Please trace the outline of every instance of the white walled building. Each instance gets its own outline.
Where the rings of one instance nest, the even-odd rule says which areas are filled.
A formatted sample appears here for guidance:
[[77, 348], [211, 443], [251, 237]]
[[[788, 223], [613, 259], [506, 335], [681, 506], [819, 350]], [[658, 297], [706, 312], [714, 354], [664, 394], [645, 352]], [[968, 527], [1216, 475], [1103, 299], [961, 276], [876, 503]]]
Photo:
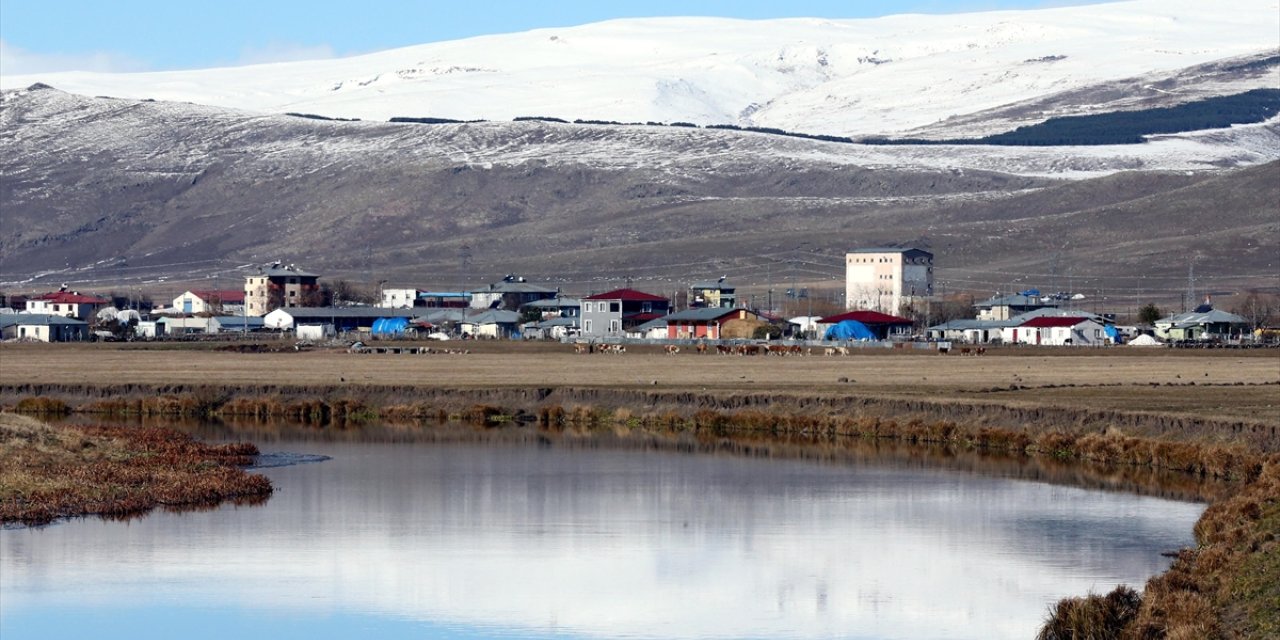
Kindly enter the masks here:
[[1093, 346], [1109, 344], [1109, 339], [1103, 325], [1087, 317], [1078, 317], [1040, 316], [1028, 320], [1017, 326], [1001, 328], [1002, 340], [1003, 344], [1019, 344], [1061, 346]]
[[31, 298], [26, 301], [26, 314], [43, 314], [74, 318], [87, 321], [95, 315], [101, 309], [111, 305], [111, 300], [94, 296], [84, 295], [74, 291], [68, 291], [65, 287], [58, 291]]
[[906, 306], [915, 305], [933, 294], [933, 254], [923, 250], [911, 248], [867, 248], [853, 250], [846, 254], [846, 308], [877, 311], [900, 316]]
[[245, 292], [241, 290], [189, 290], [173, 299], [172, 308], [175, 312], [187, 314], [223, 313], [225, 306], [233, 306], [237, 308], [244, 304]]
[[416, 306], [419, 290], [415, 288], [384, 288], [382, 291], [381, 307], [388, 308], [411, 308]]

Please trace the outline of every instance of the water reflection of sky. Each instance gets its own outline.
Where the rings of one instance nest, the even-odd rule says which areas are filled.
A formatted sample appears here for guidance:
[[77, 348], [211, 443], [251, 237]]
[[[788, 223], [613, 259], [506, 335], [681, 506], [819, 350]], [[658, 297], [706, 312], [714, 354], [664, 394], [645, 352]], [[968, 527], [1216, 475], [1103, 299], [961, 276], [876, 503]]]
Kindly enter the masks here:
[[579, 450], [492, 445], [337, 444], [312, 442], [298, 447], [335, 457], [328, 462], [267, 470], [278, 492], [266, 505], [178, 515], [161, 513], [126, 524], [85, 519], [40, 530], [0, 531], [0, 633], [4, 638], [97, 637], [267, 637], [936, 638], [1025, 638], [1033, 635], [1049, 604], [1062, 595], [1108, 590], [1118, 582], [1139, 584], [1166, 565], [1159, 552], [1187, 545], [1201, 505], [956, 473], [650, 452]]

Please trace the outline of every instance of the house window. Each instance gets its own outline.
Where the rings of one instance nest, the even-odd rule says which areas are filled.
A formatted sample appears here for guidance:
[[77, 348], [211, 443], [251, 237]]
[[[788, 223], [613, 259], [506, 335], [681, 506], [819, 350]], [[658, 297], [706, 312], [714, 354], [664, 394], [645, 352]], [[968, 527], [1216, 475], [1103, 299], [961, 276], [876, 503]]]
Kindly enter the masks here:
[[[618, 313], [620, 310], [620, 303], [616, 302], [610, 302], [609, 305], [609, 313]], [[603, 302], [601, 309], [603, 312]]]
[[587, 334], [592, 332], [592, 320], [584, 320], [584, 330]]
[[610, 320], [610, 332], [613, 333], [620, 331], [620, 320]]
[[652, 302], [642, 302], [642, 312], [647, 313], [652, 312]]

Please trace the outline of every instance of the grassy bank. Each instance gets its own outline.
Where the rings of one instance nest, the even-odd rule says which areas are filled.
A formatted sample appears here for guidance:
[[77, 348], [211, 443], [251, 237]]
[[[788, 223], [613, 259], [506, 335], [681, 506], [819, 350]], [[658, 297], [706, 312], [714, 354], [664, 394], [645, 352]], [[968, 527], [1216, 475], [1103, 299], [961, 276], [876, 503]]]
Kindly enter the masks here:
[[1166, 638], [1208, 640], [1224, 638], [1268, 639], [1280, 637], [1280, 461], [1273, 458], [1263, 465], [1257, 478], [1241, 486], [1237, 491], [1211, 504], [1195, 527], [1197, 547], [1182, 550], [1168, 571], [1149, 580], [1140, 596], [1125, 585], [1106, 595], [1065, 598], [1056, 605], [1037, 640], [1078, 640], [1082, 638], [1141, 640]]
[[0, 412], [0, 524], [44, 525], [60, 518], [84, 515], [124, 518], [143, 514], [157, 507], [177, 510], [206, 507], [228, 499], [249, 503], [266, 499], [272, 492], [271, 482], [263, 476], [248, 474], [239, 467], [250, 463], [257, 450], [250, 444], [206, 445], [172, 429], [93, 426], [51, 426], [30, 418]]

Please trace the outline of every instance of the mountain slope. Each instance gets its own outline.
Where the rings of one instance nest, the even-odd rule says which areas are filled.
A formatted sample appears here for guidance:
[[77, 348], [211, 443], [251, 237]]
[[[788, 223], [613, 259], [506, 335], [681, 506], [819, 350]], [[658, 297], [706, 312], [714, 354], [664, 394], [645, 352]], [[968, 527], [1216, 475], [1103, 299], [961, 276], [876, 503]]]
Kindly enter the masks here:
[[604, 278], [656, 278], [660, 282], [722, 274], [757, 288], [788, 277], [830, 286], [842, 277], [842, 251], [860, 245], [915, 242], [939, 253], [939, 279], [977, 290], [1005, 286], [1020, 274], [1045, 274], [1058, 254], [1078, 281], [1118, 288], [1139, 272], [1155, 287], [1178, 287], [1190, 256], [1201, 254], [1198, 269], [1238, 285], [1269, 284], [1277, 262], [1265, 249], [1280, 244], [1276, 218], [1280, 127], [1274, 123], [1171, 136], [1147, 144], [1089, 148], [871, 147], [731, 131], [657, 127], [593, 126], [531, 122], [433, 125], [322, 121], [182, 104], [82, 97], [39, 86], [0, 98], [0, 282], [36, 287], [64, 281], [113, 284], [240, 276], [239, 266], [282, 258], [331, 275], [453, 286], [471, 286], [512, 271], [588, 289]]
[[[506, 120], [519, 116], [555, 116], [567, 119], [723, 123], [840, 135], [885, 135], [921, 129], [935, 137], [965, 135], [975, 124], [969, 116], [1022, 104], [1008, 119], [1015, 124], [1050, 115], [1121, 107], [1141, 94], [1149, 101], [1176, 102], [1207, 91], [1215, 95], [1280, 84], [1276, 63], [1221, 73], [1186, 96], [1178, 96], [1191, 77], [1175, 88], [1161, 83], [1189, 68], [1246, 55], [1255, 63], [1277, 54], [1280, 7], [1278, 0], [1244, 0], [1225, 8], [1198, 0], [1135, 0], [1075, 7], [946, 15], [904, 15], [864, 20], [797, 19], [753, 21], [704, 18], [631, 19], [430, 44], [341, 59], [204, 70], [127, 74], [68, 73], [0, 78], [4, 88], [21, 88], [40, 81], [74, 93], [190, 102], [264, 112], [301, 112], [384, 121], [395, 116]], [[1097, 87], [1136, 80], [1138, 85], [1111, 96]]]

